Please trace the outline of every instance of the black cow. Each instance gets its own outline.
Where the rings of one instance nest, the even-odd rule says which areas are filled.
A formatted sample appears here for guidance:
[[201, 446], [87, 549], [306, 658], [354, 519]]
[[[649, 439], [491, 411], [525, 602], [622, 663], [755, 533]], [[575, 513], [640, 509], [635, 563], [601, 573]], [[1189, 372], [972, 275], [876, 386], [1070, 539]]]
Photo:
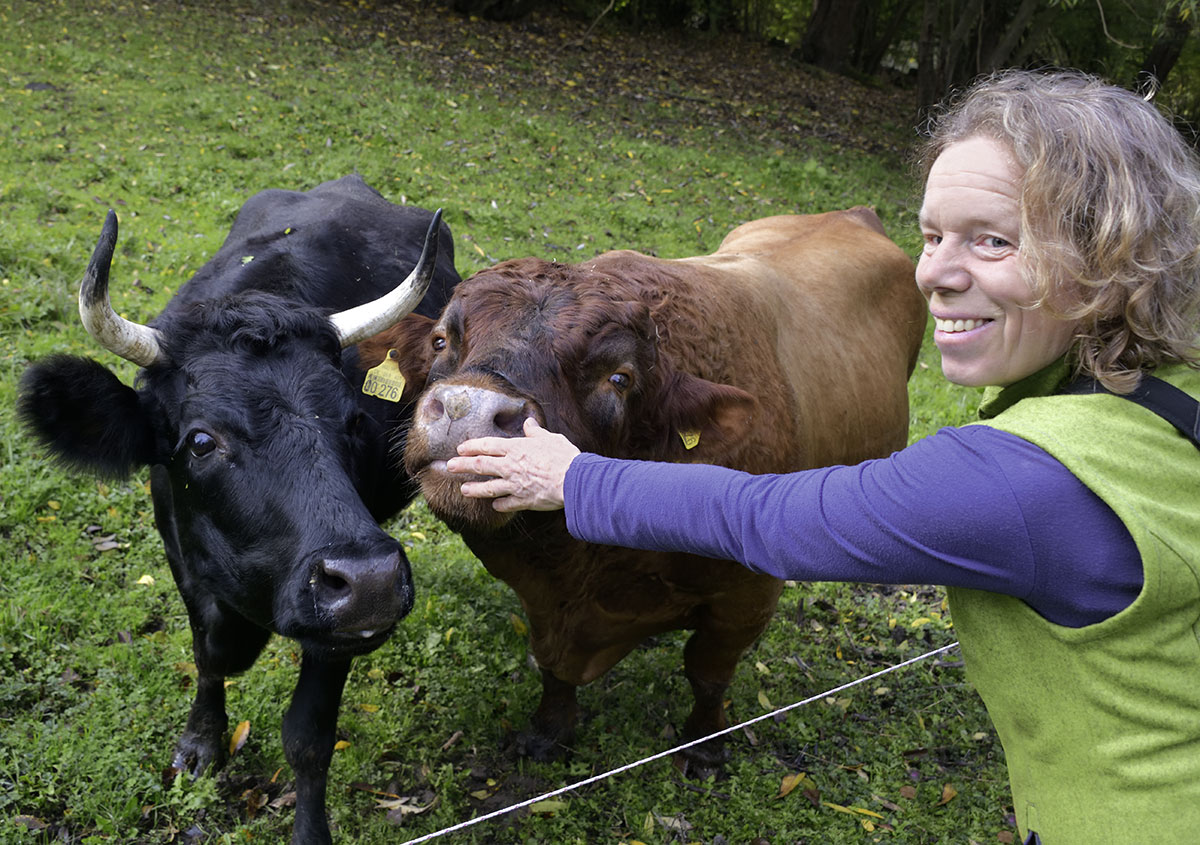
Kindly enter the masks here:
[[412, 606], [413, 590], [404, 551], [376, 524], [412, 500], [416, 488], [389, 457], [389, 434], [411, 418], [411, 404], [366, 396], [353, 344], [415, 311], [436, 317], [458, 280], [448, 227], [427, 210], [390, 204], [356, 175], [303, 192], [264, 190], [244, 204], [224, 244], [147, 327], [122, 319], [108, 305], [108, 274], [117, 239], [117, 217], [110, 211], [80, 289], [80, 313], [86, 328], [105, 348], [141, 366], [136, 391], [92, 359], [61, 355], [33, 365], [22, 378], [19, 415], [55, 456], [67, 466], [118, 477], [149, 464], [156, 523], [191, 623], [198, 684], [187, 725], [175, 749], [172, 766], [195, 774], [224, 761], [225, 677], [249, 669], [273, 632], [299, 640], [304, 654], [299, 679], [283, 724], [284, 750], [297, 778], [293, 842], [330, 842], [323, 801], [340, 699], [352, 657], [378, 648]]

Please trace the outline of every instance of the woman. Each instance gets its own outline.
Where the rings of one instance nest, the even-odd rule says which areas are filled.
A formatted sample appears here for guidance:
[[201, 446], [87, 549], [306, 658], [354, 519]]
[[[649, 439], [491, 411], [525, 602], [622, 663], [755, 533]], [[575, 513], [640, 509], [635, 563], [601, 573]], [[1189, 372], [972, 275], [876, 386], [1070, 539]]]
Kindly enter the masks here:
[[1075, 375], [1091, 376], [1113, 393], [1130, 393], [1149, 372], [1200, 398], [1200, 164], [1169, 123], [1145, 100], [1080, 73], [1005, 72], [976, 84], [937, 121], [920, 157], [926, 187], [920, 218], [925, 243], [915, 277], [929, 304], [945, 377], [961, 385], [986, 386], [978, 424], [941, 431], [883, 460], [777, 476], [749, 476], [719, 467], [617, 461], [585, 454], [529, 419], [522, 439], [487, 438], [464, 443], [449, 469], [496, 478], [462, 485], [464, 496], [493, 498], [497, 510], [565, 508], [569, 530], [580, 540], [725, 557], [785, 579], [945, 584], [970, 677], [984, 699], [1006, 752], [1019, 829], [1029, 843], [1195, 842], [1200, 822], [1200, 451], [1157, 415], [1110, 392], [1065, 395], [1059, 391]]

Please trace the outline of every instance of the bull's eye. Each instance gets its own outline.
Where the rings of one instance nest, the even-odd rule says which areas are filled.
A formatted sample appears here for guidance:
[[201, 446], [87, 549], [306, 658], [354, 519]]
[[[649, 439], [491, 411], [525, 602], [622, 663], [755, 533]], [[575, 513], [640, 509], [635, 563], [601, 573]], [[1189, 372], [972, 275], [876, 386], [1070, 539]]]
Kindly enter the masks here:
[[631, 382], [631, 378], [628, 374], [621, 372], [616, 372], [609, 376], [609, 382], [615, 386], [619, 391], [624, 392], [630, 387]]
[[217, 446], [217, 442], [211, 435], [204, 431], [200, 430], [194, 430], [188, 435], [187, 442], [190, 453], [197, 458], [202, 458], [213, 452]]
[[446, 338], [442, 336], [434, 336], [432, 340], [432, 348], [435, 352], [439, 352], [445, 349], [447, 344]]

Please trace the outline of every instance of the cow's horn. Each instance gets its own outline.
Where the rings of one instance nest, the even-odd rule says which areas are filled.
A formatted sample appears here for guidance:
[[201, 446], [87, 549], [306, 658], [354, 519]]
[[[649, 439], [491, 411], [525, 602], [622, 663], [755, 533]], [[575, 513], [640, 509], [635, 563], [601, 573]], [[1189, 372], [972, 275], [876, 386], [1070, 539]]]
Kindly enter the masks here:
[[375, 300], [338, 313], [332, 314], [330, 318], [344, 348], [359, 342], [393, 325], [414, 310], [423, 297], [431, 282], [438, 253], [441, 216], [440, 208], [434, 214], [426, 236], [422, 252], [416, 266], [405, 280], [390, 292]]
[[116, 244], [118, 227], [116, 214], [110, 209], [107, 214], [102, 231], [80, 287], [79, 298], [79, 309], [82, 322], [87, 331], [101, 346], [117, 355], [142, 367], [147, 367], [162, 358], [161, 335], [156, 329], [124, 319], [113, 310], [108, 295], [109, 271]]

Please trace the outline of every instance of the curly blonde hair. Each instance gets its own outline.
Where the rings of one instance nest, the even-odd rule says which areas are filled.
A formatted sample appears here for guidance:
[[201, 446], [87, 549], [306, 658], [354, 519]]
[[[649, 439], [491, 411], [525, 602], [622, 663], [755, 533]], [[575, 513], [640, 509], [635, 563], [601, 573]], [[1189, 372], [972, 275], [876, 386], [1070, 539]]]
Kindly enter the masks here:
[[1038, 72], [1009, 70], [982, 78], [932, 117], [927, 139], [917, 153], [922, 182], [939, 154], [953, 143], [981, 134], [1008, 145], [1025, 171], [1021, 186], [1021, 252], [1036, 304], [1058, 318], [1081, 321], [1072, 350], [1079, 373], [1093, 376], [1109, 389], [1123, 394], [1135, 389], [1143, 373], [1172, 362], [1200, 368], [1200, 160], [1167, 118], [1143, 97], [1077, 71]]

